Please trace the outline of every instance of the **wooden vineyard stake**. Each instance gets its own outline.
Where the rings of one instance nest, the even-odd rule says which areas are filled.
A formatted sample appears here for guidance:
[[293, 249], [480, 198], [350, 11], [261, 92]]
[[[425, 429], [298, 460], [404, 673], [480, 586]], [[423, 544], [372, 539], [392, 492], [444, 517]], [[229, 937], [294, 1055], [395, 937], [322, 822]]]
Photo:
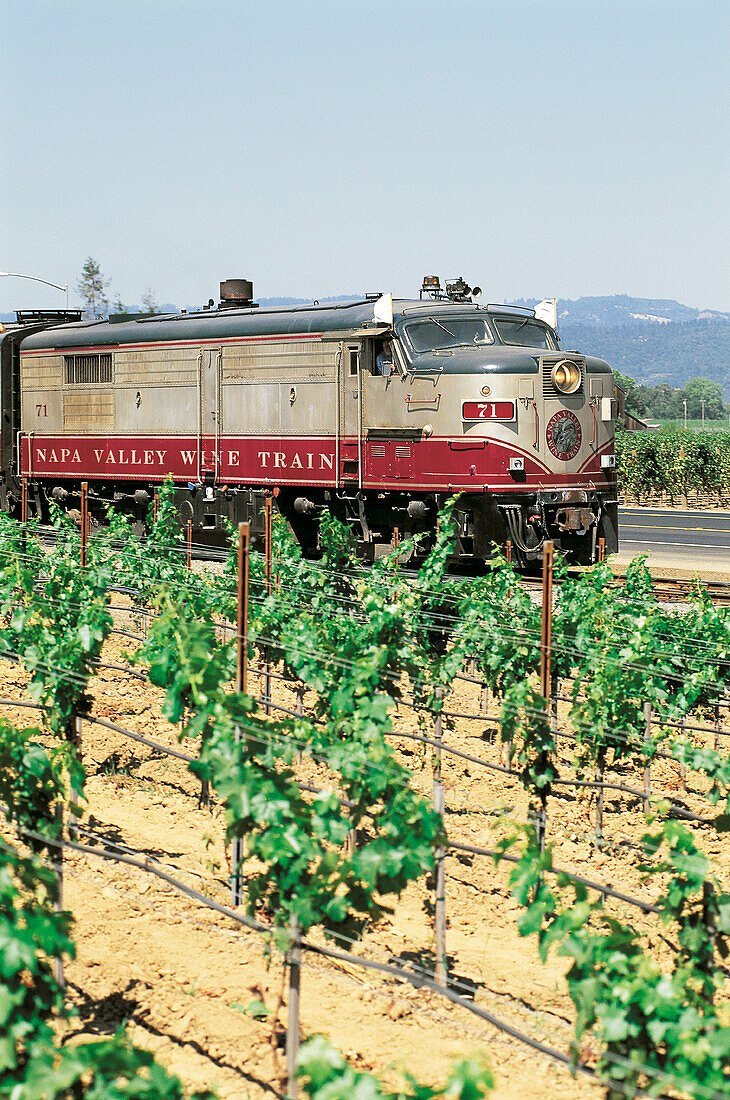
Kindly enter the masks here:
[[604, 794], [603, 782], [604, 774], [604, 753], [599, 751], [596, 763], [595, 776], [596, 783], [601, 784], [597, 790], [596, 815], [596, 823], [595, 827], [596, 839], [596, 847], [600, 848], [602, 840], [603, 826]]
[[715, 720], [714, 724], [715, 728], [714, 747], [715, 752], [719, 752], [720, 746], [720, 709], [718, 704], [715, 704], [714, 713]]
[[153, 523], [156, 524], [159, 510], [159, 493], [155, 491], [154, 495], [153, 510]]
[[204, 808], [210, 810], [211, 806], [210, 795], [210, 788], [208, 779], [201, 779], [201, 787], [199, 799], [199, 808]]
[[508, 564], [512, 564], [512, 545], [511, 540], [506, 540], [506, 560]]
[[[703, 884], [703, 894], [702, 919], [711, 949], [710, 955], [703, 967], [708, 978], [712, 978], [713, 967], [711, 959], [714, 959], [717, 934], [716, 913], [716, 908], [713, 903], [714, 887], [711, 879], [706, 879]], [[711, 979], [706, 983], [705, 993], [711, 1004], [714, 1002], [713, 983]]]
[[[543, 572], [541, 638], [541, 663], [540, 686], [541, 695], [546, 701], [550, 698], [552, 682], [551, 675], [552, 640], [552, 601], [553, 579], [553, 560], [554, 544], [550, 541], [545, 541], [543, 548]], [[544, 851], [546, 839], [546, 794], [544, 788], [540, 793], [540, 805], [537, 822], [537, 837], [540, 849]], [[547, 753], [541, 753], [540, 766], [543, 771], [547, 765]], [[544, 718], [546, 724], [551, 719], [546, 711]]]
[[[265, 579], [267, 596], [271, 595], [272, 589], [272, 553], [273, 531], [273, 498], [268, 494], [265, 499]], [[263, 693], [264, 713], [269, 716], [271, 709], [271, 680], [268, 647], [265, 647], [264, 676], [264, 689]]]
[[[63, 893], [64, 873], [63, 866], [64, 862], [63, 855], [63, 847], [59, 844], [56, 860], [56, 867], [58, 882], [58, 893], [54, 905], [54, 910], [58, 913], [63, 913]], [[65, 980], [63, 959], [60, 954], [54, 958], [54, 978], [61, 989], [65, 990]], [[62, 841], [63, 835], [64, 812], [62, 803], [59, 799], [55, 807], [55, 820], [58, 838]]]
[[[83, 718], [77, 715], [71, 719], [71, 739], [76, 751], [79, 762], [82, 762], [82, 750]], [[78, 819], [73, 809], [72, 809], [69, 816], [69, 833], [76, 839], [78, 839], [76, 828]], [[71, 786], [70, 794], [73, 806], [76, 807], [80, 805], [82, 797], [82, 793], [76, 787]]]
[[192, 569], [192, 521], [188, 519], [186, 527], [187, 559], [187, 568]]
[[28, 479], [23, 476], [21, 486], [21, 546], [23, 555], [25, 555], [27, 550], [27, 533], [26, 529], [27, 525], [28, 511]]
[[558, 754], [558, 738], [559, 722], [558, 707], [559, 703], [560, 681], [554, 668], [553, 667], [551, 679], [551, 694], [550, 698], [551, 704], [551, 722], [554, 742], [556, 755]]
[[[304, 712], [304, 688], [302, 684], [299, 684], [296, 689], [296, 712], [297, 716], [303, 716]], [[303, 759], [303, 752], [301, 748], [297, 753], [297, 760], [300, 765]]]
[[605, 538], [601, 537], [598, 544], [598, 561], [601, 562], [605, 561]]
[[553, 554], [554, 548], [552, 541], [546, 541], [543, 547], [543, 576], [542, 599], [541, 636], [541, 693], [546, 700], [549, 698], [551, 683], [552, 623]]
[[399, 567], [399, 556], [397, 553], [400, 543], [400, 535], [399, 528], [396, 526], [393, 531], [393, 547], [396, 552], [394, 563], [394, 569], [397, 571]]
[[88, 482], [81, 482], [81, 518], [80, 522], [81, 528], [81, 538], [80, 561], [81, 567], [85, 569], [87, 562], [88, 513]]
[[[236, 666], [236, 690], [240, 693], [247, 693], [247, 653], [248, 631], [249, 574], [250, 529], [248, 522], [239, 524], [238, 547], [236, 648], [237, 661]], [[243, 895], [240, 868], [243, 857], [243, 841], [241, 837], [235, 837], [233, 841], [232, 860], [232, 905], [236, 907], [243, 903]], [[236, 741], [241, 739], [240, 731], [236, 731]]]
[[[434, 978], [437, 983], [445, 986], [447, 982], [446, 928], [445, 869], [445, 859], [446, 849], [440, 846], [435, 851], [435, 959]], [[434, 810], [443, 820], [445, 808], [444, 788], [442, 781], [441, 764], [442, 716], [439, 709], [434, 715], [434, 738], [437, 743], [434, 753], [434, 772], [433, 776]], [[438, 687], [435, 694], [438, 700], [442, 697], [443, 689]]]
[[[651, 787], [650, 760], [647, 758], [644, 770], [644, 811], [648, 814], [651, 809]], [[645, 732], [644, 739], [648, 746], [651, 740], [652, 712], [652, 706], [650, 702], [645, 702], [644, 706], [645, 726]]]
[[302, 954], [299, 925], [295, 918], [292, 918], [291, 929], [290, 949], [288, 953], [289, 981], [288, 1004], [288, 1016], [286, 1042], [287, 1076], [287, 1100], [298, 1100], [298, 1079], [296, 1074], [300, 1032], [300, 1007], [301, 961]]
[[[686, 792], [686, 763], [682, 761], [679, 768], [680, 774], [680, 789]], [[682, 715], [681, 722], [681, 734], [683, 743], [686, 739], [686, 715]]]
[[273, 498], [270, 496], [266, 496], [265, 501], [265, 574], [267, 595], [271, 595], [272, 559], [272, 538], [273, 516]]

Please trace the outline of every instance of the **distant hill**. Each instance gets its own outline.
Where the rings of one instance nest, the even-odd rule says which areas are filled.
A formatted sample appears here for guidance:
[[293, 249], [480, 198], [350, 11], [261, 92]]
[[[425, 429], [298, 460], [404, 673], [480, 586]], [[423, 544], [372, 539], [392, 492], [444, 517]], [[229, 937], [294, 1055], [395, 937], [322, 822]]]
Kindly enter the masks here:
[[[636, 298], [625, 295], [582, 297], [577, 300], [558, 299], [558, 328], [575, 325], [585, 325], [612, 328], [634, 325], [638, 322], [645, 322], [651, 325], [663, 325], [701, 320], [730, 320], [730, 313], [686, 306], [674, 300]], [[521, 299], [512, 304], [534, 307], [538, 299]]]
[[559, 333], [562, 347], [596, 355], [606, 360], [616, 369], [647, 385], [656, 385], [665, 381], [676, 388], [681, 388], [694, 377], [705, 377], [720, 383], [725, 397], [730, 397], [730, 320], [698, 321], [660, 325], [645, 322], [618, 327], [605, 328], [588, 324], [559, 324]]
[[[673, 300], [636, 298], [624, 295], [558, 300], [558, 329], [562, 347], [600, 356], [621, 372], [646, 385], [655, 385], [665, 382], [679, 389], [694, 377], [706, 377], [721, 383], [725, 397], [730, 397], [730, 314], [715, 310], [705, 310], [686, 306]], [[514, 304], [534, 306], [537, 299], [523, 299]]]

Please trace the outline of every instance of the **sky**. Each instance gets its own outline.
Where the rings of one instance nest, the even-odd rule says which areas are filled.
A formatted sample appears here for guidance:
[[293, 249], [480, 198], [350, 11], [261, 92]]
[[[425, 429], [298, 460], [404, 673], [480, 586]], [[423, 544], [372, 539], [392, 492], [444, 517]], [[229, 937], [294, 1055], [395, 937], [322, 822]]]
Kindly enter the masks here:
[[[730, 65], [729, 0], [450, 0], [258, 0], [0, 0], [0, 128], [0, 269], [69, 284], [69, 304], [79, 304], [75, 287], [87, 256], [96, 259], [109, 282], [108, 294], [137, 305], [148, 288], [157, 301], [192, 307], [217, 298], [221, 279], [251, 278], [256, 296], [316, 297], [378, 291], [416, 297], [424, 274], [459, 275], [483, 288], [486, 301], [616, 294], [674, 299], [699, 308], [730, 310]], [[64, 306], [64, 293], [31, 281], [0, 277], [0, 310]]]

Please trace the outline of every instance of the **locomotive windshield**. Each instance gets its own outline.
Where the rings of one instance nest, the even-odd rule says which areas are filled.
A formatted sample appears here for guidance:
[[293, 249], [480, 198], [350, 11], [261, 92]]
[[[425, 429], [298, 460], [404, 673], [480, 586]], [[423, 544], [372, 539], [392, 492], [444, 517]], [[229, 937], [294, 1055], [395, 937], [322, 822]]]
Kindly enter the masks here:
[[493, 336], [485, 321], [480, 318], [453, 318], [445, 314], [442, 318], [432, 317], [407, 324], [405, 331], [415, 352], [423, 352], [446, 348], [470, 346], [481, 346], [493, 343]]
[[506, 344], [551, 350], [559, 350], [559, 346], [552, 334], [546, 327], [530, 318], [515, 319], [501, 318], [496, 318], [494, 322], [502, 342]]

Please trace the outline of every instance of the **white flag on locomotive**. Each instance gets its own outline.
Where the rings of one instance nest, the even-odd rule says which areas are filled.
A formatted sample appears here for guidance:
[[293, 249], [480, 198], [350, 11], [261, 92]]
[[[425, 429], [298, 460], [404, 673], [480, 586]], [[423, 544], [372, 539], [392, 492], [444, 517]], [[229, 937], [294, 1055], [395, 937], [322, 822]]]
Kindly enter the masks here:
[[535, 307], [535, 317], [547, 323], [555, 330], [557, 329], [557, 298], [542, 300]]
[[374, 303], [374, 321], [384, 323], [392, 326], [393, 322], [393, 297], [391, 292], [383, 295]]

